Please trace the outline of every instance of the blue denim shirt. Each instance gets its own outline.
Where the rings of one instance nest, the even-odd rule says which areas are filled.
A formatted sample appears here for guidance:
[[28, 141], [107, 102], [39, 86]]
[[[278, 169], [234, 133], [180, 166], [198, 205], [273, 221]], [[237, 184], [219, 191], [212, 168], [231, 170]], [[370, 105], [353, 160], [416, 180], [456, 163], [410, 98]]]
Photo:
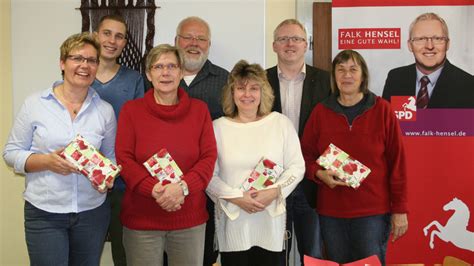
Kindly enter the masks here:
[[76, 213], [96, 208], [104, 202], [106, 195], [99, 192], [93, 188], [88, 178], [80, 174], [72, 174], [65, 176], [49, 171], [26, 173], [25, 164], [29, 156], [34, 153], [39, 154], [49, 153], [66, 146], [79, 133], [107, 157], [115, 161], [114, 144], [115, 146], [116, 121], [113, 109], [110, 105], [101, 99], [94, 89], [89, 88], [87, 96], [76, 118], [72, 121], [68, 110], [57, 100], [52, 89], [63, 82], [56, 82], [53, 87], [31, 96], [26, 99], [14, 122], [8, 141], [3, 152], [3, 156], [7, 164], [15, 169], [15, 173], [26, 174], [26, 188], [23, 198], [39, 209], [54, 213]]

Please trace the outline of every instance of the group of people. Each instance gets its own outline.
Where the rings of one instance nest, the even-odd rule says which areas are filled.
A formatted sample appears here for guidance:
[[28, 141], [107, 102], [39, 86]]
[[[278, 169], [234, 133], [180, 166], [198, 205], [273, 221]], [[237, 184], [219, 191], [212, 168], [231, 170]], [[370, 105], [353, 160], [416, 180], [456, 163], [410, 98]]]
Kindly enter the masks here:
[[[376, 254], [384, 264], [387, 243], [391, 231], [395, 240], [404, 235], [408, 228], [406, 161], [399, 124], [387, 101], [369, 91], [369, 71], [364, 59], [357, 51], [345, 50], [335, 56], [330, 73], [305, 64], [304, 57], [308, 44], [306, 30], [296, 19], [283, 20], [274, 31], [273, 49], [279, 58], [277, 65], [264, 71], [261, 66], [241, 60], [228, 72], [208, 59], [212, 32], [207, 22], [198, 17], [186, 17], [177, 27], [174, 45], [159, 44], [146, 57], [146, 80], [139, 73], [118, 64], [117, 59], [127, 43], [126, 22], [119, 15], [109, 15], [102, 18], [95, 32], [76, 34], [64, 41], [60, 49], [60, 63], [63, 79], [45, 90], [27, 98], [17, 116], [3, 154], [5, 160], [15, 171], [26, 175], [25, 206], [25, 234], [31, 265], [99, 265], [104, 240], [109, 231], [114, 265], [214, 265], [219, 253], [221, 265], [287, 265], [294, 230], [299, 254], [346, 263]], [[120, 175], [108, 192], [95, 187], [70, 163], [61, 157], [60, 152], [79, 133], [109, 158], [121, 166]], [[324, 169], [315, 162], [331, 142], [371, 168], [371, 174], [356, 191], [339, 179], [338, 172]], [[142, 163], [163, 148], [169, 152], [183, 173], [180, 182], [165, 184], [151, 176]], [[267, 158], [283, 169], [275, 182], [260, 190], [243, 190], [241, 186], [261, 158]], [[432, 16], [424, 20], [416, 20], [410, 29], [410, 43], [439, 47], [442, 36], [446, 46], [450, 43], [447, 31], [433, 37], [416, 31], [418, 24], [433, 20], [442, 21]], [[445, 56], [442, 64], [428, 69], [436, 71], [451, 68]], [[417, 59], [416, 70], [423, 72]]]

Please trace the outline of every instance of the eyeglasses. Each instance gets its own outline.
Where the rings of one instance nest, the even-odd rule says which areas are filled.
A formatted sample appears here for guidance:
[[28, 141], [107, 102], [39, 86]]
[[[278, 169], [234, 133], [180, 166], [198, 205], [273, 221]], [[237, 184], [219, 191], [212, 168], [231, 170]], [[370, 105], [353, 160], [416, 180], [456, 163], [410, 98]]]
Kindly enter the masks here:
[[410, 41], [418, 45], [422, 45], [428, 43], [429, 39], [433, 44], [438, 45], [446, 43], [450, 39], [447, 37], [433, 36], [431, 37], [414, 37], [410, 39]]
[[151, 69], [154, 70], [158, 71], [162, 71], [166, 69], [170, 71], [172, 71], [176, 70], [180, 68], [181, 67], [177, 64], [169, 63], [171, 64], [156, 64], [151, 66]]
[[177, 36], [188, 42], [190, 42], [194, 40], [198, 42], [199, 43], [204, 43], [209, 41], [209, 39], [203, 36], [194, 37], [192, 36], [185, 36], [178, 34]]
[[277, 37], [275, 41], [282, 44], [285, 43], [286, 43], [290, 40], [295, 43], [300, 43], [306, 41], [306, 39], [302, 37], [296, 36], [280, 36], [282, 37]]
[[68, 59], [72, 61], [76, 64], [80, 64], [84, 62], [91, 66], [97, 66], [99, 62], [99, 59], [97, 58], [90, 57], [88, 58], [84, 57], [81, 55], [68, 55], [67, 58]]

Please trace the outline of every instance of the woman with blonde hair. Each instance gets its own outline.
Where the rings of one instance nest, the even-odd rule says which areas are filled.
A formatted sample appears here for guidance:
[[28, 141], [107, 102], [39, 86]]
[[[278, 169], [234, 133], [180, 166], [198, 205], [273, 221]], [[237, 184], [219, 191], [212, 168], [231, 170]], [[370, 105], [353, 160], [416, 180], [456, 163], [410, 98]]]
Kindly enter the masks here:
[[3, 154], [5, 160], [17, 173], [26, 174], [26, 189], [24, 193], [25, 205], [24, 209], [26, 242], [31, 265], [99, 265], [104, 241], [110, 218], [110, 208], [104, 191], [93, 186], [89, 180], [79, 172], [75, 166], [61, 157], [61, 152], [78, 133], [108, 158], [115, 160], [114, 147], [116, 128], [116, 121], [112, 107], [100, 98], [94, 89], [90, 87], [95, 78], [99, 60], [100, 46], [90, 34], [86, 33], [71, 35], [60, 47], [60, 66], [64, 80], [55, 82], [52, 87], [28, 97], [21, 108], [16, 118]]
[[[271, 112], [274, 98], [273, 92], [267, 80], [265, 71], [257, 64], [250, 64], [242, 60], [234, 66], [223, 92], [223, 108], [226, 116], [214, 121], [214, 129], [216, 137], [218, 156], [213, 177], [206, 191], [216, 204], [216, 227], [218, 246], [221, 253], [222, 266], [237, 265], [278, 265], [284, 245], [284, 236], [286, 221], [285, 199], [302, 179], [304, 172], [304, 163], [297, 134], [292, 124], [288, 118], [277, 112]], [[275, 183], [260, 190], [244, 190], [240, 187], [249, 177], [253, 169], [263, 157], [282, 167], [283, 171], [276, 179]]]

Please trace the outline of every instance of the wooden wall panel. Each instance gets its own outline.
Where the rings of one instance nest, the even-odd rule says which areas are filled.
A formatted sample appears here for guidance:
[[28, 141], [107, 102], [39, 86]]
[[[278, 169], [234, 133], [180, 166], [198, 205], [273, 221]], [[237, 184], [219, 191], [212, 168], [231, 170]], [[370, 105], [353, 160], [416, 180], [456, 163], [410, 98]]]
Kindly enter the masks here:
[[313, 66], [329, 71], [331, 67], [332, 55], [331, 51], [332, 49], [332, 14], [331, 12], [332, 4], [327, 2], [322, 3], [320, 2], [314, 2], [313, 5]]

